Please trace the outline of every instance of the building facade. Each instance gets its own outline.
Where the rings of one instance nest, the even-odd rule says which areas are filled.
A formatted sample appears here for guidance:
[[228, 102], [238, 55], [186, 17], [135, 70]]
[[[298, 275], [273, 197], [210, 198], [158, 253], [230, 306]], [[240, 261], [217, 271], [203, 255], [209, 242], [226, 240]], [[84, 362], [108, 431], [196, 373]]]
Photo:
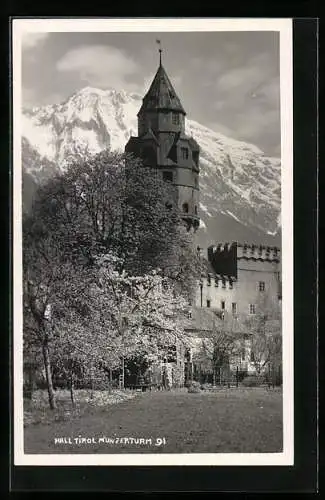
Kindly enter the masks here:
[[280, 249], [276, 247], [268, 247], [260, 245], [248, 245], [234, 242], [230, 244], [220, 244], [208, 247], [206, 263], [206, 270], [203, 274], [197, 290], [196, 303], [197, 307], [214, 309], [235, 316], [244, 316], [256, 314], [259, 307], [264, 308], [267, 302], [271, 303], [276, 307], [281, 307], [281, 266]]
[[199, 217], [198, 213], [199, 201], [199, 156], [200, 150], [196, 141], [185, 134], [185, 119], [186, 113], [175, 91], [161, 62], [160, 56], [160, 63], [152, 83], [147, 93], [144, 97], [142, 105], [138, 113], [138, 137], [130, 137], [125, 147], [125, 152], [140, 158], [145, 166], [152, 167], [158, 171], [164, 181], [169, 182], [176, 187], [176, 203], [189, 230], [196, 230], [199, 226]]

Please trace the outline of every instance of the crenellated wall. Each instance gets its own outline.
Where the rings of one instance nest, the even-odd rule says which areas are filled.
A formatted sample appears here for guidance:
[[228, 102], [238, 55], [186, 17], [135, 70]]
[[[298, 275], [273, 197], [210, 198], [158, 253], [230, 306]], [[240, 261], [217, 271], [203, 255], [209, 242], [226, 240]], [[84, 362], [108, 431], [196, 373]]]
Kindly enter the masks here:
[[237, 258], [236, 260], [237, 252], [237, 243], [228, 244], [230, 243], [220, 243], [215, 246], [210, 246], [208, 249], [208, 259], [215, 273], [217, 274], [237, 277]]
[[280, 249], [276, 247], [267, 246], [259, 245], [237, 244], [237, 259], [246, 259], [266, 261], [276, 262], [279, 263], [280, 259]]
[[196, 302], [197, 307], [209, 308], [227, 312], [235, 316], [253, 314], [265, 299], [279, 301], [281, 286], [281, 272], [280, 249], [275, 247], [266, 247], [255, 245], [245, 245], [233, 243], [231, 244], [219, 244], [208, 248], [208, 255], [209, 271], [202, 275], [201, 281], [197, 289]]

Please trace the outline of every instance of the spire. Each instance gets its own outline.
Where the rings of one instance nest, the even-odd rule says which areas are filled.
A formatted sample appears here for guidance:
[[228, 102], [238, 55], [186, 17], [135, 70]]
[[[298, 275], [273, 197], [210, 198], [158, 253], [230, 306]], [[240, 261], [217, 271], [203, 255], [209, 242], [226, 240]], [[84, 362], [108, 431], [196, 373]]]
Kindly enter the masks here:
[[162, 53], [161, 42], [158, 38], [156, 41], [157, 45], [158, 43], [159, 49], [159, 67], [163, 66], [162, 65]]
[[179, 112], [186, 115], [186, 113], [162, 64], [162, 56], [161, 41], [156, 39], [156, 42], [159, 46], [159, 66], [155, 76], [147, 93], [143, 99], [143, 103], [139, 112], [138, 115], [144, 111], [170, 110]]

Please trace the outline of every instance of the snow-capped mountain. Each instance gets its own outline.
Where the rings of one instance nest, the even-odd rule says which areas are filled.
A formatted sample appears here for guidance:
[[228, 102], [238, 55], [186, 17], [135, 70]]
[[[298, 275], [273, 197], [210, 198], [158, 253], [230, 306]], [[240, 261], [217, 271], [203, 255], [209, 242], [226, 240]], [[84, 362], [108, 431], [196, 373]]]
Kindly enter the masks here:
[[[198, 235], [198, 243], [202, 246], [219, 241], [255, 241], [267, 244], [279, 244], [281, 185], [281, 168], [279, 159], [267, 157], [262, 151], [253, 145], [228, 138], [194, 121], [187, 120], [186, 133], [194, 137], [201, 147], [200, 160], [200, 216], [202, 220]], [[23, 164], [25, 196], [25, 202], [28, 206], [28, 196], [32, 191], [32, 182], [51, 175], [57, 169], [64, 169], [70, 160], [78, 155], [97, 152], [108, 147], [114, 150], [124, 150], [124, 146], [130, 135], [137, 135], [137, 116], [142, 100], [141, 95], [112, 90], [103, 90], [87, 87], [67, 98], [63, 103], [24, 110], [22, 114], [23, 130]]]

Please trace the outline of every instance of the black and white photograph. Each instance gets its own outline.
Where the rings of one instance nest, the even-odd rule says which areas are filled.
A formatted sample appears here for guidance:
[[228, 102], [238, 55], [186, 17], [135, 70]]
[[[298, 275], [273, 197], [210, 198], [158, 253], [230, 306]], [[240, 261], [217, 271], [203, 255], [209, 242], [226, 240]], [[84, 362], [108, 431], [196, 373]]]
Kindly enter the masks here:
[[13, 43], [14, 321], [14, 454], [16, 465], [293, 465], [293, 350], [292, 19], [66, 19], [17, 19], [13, 21]]

